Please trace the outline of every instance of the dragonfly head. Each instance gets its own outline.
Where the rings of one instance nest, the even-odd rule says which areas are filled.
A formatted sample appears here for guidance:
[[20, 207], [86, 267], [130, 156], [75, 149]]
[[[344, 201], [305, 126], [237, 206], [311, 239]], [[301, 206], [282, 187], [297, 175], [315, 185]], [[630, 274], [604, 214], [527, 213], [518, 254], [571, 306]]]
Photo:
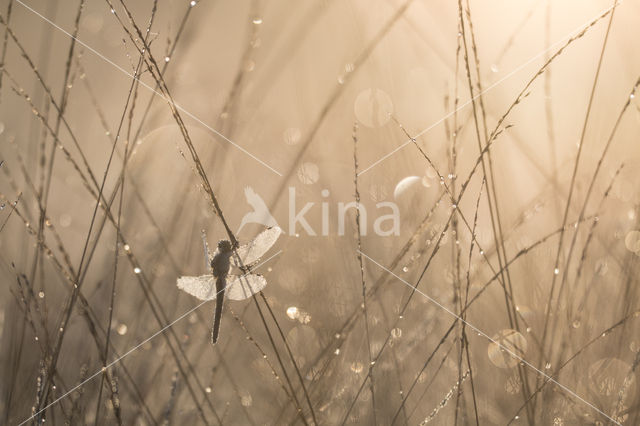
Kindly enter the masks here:
[[232, 246], [230, 241], [226, 240], [220, 240], [218, 243], [218, 249], [222, 252], [231, 252], [232, 250]]

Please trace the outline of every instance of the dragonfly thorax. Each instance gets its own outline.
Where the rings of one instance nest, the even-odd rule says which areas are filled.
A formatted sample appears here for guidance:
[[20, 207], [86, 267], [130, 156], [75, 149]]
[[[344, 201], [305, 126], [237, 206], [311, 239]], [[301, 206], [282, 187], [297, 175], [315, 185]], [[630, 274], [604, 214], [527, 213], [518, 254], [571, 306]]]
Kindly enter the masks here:
[[232, 246], [229, 240], [222, 240], [218, 242], [218, 249], [216, 253], [211, 261], [211, 265], [214, 277], [225, 277], [229, 273], [230, 267], [230, 260], [232, 253]]
[[220, 252], [231, 252], [232, 250], [232, 245], [230, 241], [228, 240], [220, 240], [217, 245], [218, 248]]

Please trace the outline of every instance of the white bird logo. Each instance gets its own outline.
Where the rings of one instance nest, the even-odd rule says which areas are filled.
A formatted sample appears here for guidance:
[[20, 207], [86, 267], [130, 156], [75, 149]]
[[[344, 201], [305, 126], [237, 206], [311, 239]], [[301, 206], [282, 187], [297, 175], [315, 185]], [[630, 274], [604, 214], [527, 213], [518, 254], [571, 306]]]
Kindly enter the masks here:
[[239, 233], [244, 226], [249, 223], [256, 223], [268, 227], [277, 227], [278, 223], [272, 215], [263, 199], [250, 187], [245, 187], [244, 193], [247, 202], [254, 210], [244, 215], [237, 233]]

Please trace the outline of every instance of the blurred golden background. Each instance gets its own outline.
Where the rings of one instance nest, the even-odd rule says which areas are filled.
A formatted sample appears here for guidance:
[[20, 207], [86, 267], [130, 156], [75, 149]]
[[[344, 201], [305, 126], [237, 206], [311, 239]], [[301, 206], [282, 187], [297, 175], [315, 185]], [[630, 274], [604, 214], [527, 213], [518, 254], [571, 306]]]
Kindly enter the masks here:
[[[637, 279], [640, 250], [638, 129], [640, 123], [638, 34], [639, 2], [598, 0], [376, 1], [1, 0], [0, 5], [0, 209], [0, 423], [107, 424], [528, 424], [532, 425], [639, 424], [640, 416], [636, 371], [640, 356]], [[268, 223], [240, 224], [256, 194], [284, 232], [260, 268], [269, 285], [246, 301], [226, 301], [219, 344], [208, 343], [215, 301], [203, 304], [175, 287], [178, 276], [209, 274], [203, 253], [202, 232], [213, 249], [221, 238], [250, 242]], [[392, 210], [395, 205], [397, 232], [381, 232], [373, 223]], [[294, 217], [312, 202], [304, 216], [315, 236]], [[340, 207], [358, 201], [361, 213]], [[357, 218], [367, 232], [358, 233]]]

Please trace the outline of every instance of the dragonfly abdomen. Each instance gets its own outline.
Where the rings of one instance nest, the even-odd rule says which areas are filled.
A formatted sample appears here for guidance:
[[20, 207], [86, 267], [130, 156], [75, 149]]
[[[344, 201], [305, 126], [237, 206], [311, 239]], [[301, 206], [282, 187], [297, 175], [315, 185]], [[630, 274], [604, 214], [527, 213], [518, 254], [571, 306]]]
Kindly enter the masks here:
[[211, 337], [211, 343], [216, 344], [219, 334], [222, 313], [224, 301], [224, 292], [226, 284], [225, 277], [221, 276], [216, 279], [216, 294], [217, 292], [216, 303], [212, 332]]

